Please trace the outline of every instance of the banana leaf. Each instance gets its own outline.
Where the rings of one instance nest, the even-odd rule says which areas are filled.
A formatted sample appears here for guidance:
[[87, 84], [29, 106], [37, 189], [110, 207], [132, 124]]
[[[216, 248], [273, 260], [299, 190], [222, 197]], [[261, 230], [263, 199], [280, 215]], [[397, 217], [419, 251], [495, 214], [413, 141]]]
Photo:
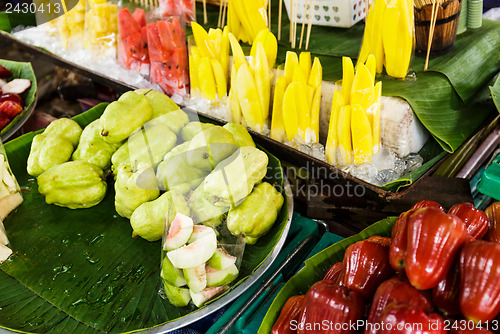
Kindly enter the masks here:
[[[5, 328], [28, 332], [63, 332], [87, 333], [106, 332], [115, 333], [128, 332], [157, 326], [185, 316], [199, 310], [192, 306], [176, 308], [158, 294], [161, 283], [159, 272], [161, 241], [152, 243], [139, 238], [132, 238], [132, 230], [128, 220], [118, 216], [114, 209], [114, 193], [112, 176], [108, 177], [108, 191], [103, 201], [97, 206], [87, 209], [74, 210], [46, 204], [42, 195], [38, 194], [36, 180], [26, 173], [26, 162], [34, 133], [30, 133], [6, 143], [5, 147], [11, 167], [22, 188], [24, 203], [4, 221], [14, 254], [9, 260], [0, 265], [0, 290], [9, 292], [0, 294], [0, 324]], [[288, 206], [284, 205], [273, 228], [254, 245], [246, 247], [239, 276], [240, 283], [254, 271], [270, 254], [284, 233], [288, 218]], [[270, 155], [267, 181], [281, 185], [283, 181], [280, 162]], [[102, 104], [74, 118], [83, 127], [99, 117], [107, 105]]]
[[494, 85], [489, 87], [491, 96], [498, 111], [500, 112], [500, 76], [498, 76], [494, 84]]
[[0, 133], [0, 135], [5, 142], [14, 132], [16, 132], [29, 117], [33, 111], [36, 105], [37, 83], [36, 76], [30, 63], [26, 62], [18, 62], [0, 59], [0, 64], [8, 69], [12, 72], [12, 77], [7, 80], [18, 78], [29, 79], [31, 82], [31, 87], [21, 95], [25, 102], [25, 107], [21, 114], [17, 115]]
[[278, 317], [283, 306], [288, 299], [292, 296], [305, 294], [312, 285], [323, 278], [324, 275], [327, 271], [334, 263], [342, 261], [345, 251], [349, 245], [367, 238], [373, 235], [378, 235], [390, 237], [392, 227], [397, 217], [389, 217], [370, 226], [359, 233], [334, 244], [306, 260], [305, 265], [292, 277], [287, 282], [275, 298], [268, 311], [258, 331], [259, 334], [265, 334], [270, 333], [273, 325]]

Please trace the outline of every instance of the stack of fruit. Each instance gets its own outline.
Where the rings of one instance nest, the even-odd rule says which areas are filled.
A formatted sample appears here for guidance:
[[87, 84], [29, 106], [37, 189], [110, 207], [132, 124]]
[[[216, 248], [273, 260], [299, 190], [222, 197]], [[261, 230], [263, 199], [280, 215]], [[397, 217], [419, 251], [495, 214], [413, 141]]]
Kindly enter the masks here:
[[4, 261], [12, 254], [12, 250], [8, 247], [9, 243], [2, 220], [3, 221], [7, 215], [23, 202], [20, 188], [15, 177], [11, 171], [3, 147], [0, 141], [0, 263]]
[[227, 22], [229, 30], [236, 38], [236, 39], [245, 43], [253, 44], [259, 32], [269, 27], [267, 25], [268, 20], [266, 7], [268, 1], [264, 0], [247, 1], [243, 0], [230, 0], [228, 6], [228, 18]]
[[109, 56], [109, 51], [114, 51], [117, 33], [117, 5], [105, 1], [107, 0], [87, 0], [87, 11], [85, 15], [84, 47], [90, 50], [94, 50], [97, 55]]
[[151, 23], [147, 25], [147, 32], [148, 48], [150, 64], [150, 81], [159, 85], [165, 93], [171, 96], [175, 94], [183, 95], [187, 95], [189, 82], [187, 51], [185, 36], [185, 32], [181, 25], [179, 18], [173, 17], [172, 18]]
[[229, 77], [229, 43], [228, 30], [227, 25], [223, 30], [210, 28], [208, 34], [202, 26], [192, 21], [191, 25], [194, 37], [195, 45], [189, 45], [189, 66], [191, 97], [202, 97], [212, 101], [217, 99], [221, 99], [227, 95], [227, 85]]
[[126, 68], [139, 72], [145, 76], [149, 76], [149, 60], [145, 12], [145, 11], [137, 7], [132, 15], [128, 9], [124, 8], [118, 12], [118, 23], [119, 33], [117, 55], [118, 63]]
[[364, 63], [370, 54], [374, 54], [377, 61], [376, 68], [376, 73], [382, 73], [383, 67], [385, 66], [387, 74], [396, 78], [403, 78], [407, 75], [413, 49], [414, 35], [413, 1], [405, 0], [374, 0], [367, 17], [362, 46], [358, 60], [358, 63]]
[[376, 60], [371, 54], [365, 62], [357, 65], [355, 73], [351, 59], [343, 56], [343, 70], [342, 91], [335, 90], [334, 93], [327, 141], [325, 151], [329, 163], [338, 166], [345, 166], [351, 164], [364, 164], [370, 162], [374, 154], [378, 152], [380, 145], [380, 100], [382, 87], [381, 82], [374, 83]]
[[179, 17], [185, 20], [186, 22], [195, 21], [196, 17], [195, 12], [195, 0], [159, 0], [159, 13], [162, 18], [166, 18], [174, 16]]
[[284, 76], [279, 77], [276, 82], [274, 97], [271, 130], [271, 138], [281, 142], [290, 141], [298, 135], [305, 143], [318, 143], [319, 139], [319, 116], [321, 100], [322, 80], [322, 66], [317, 56], [311, 68], [311, 56], [309, 52], [302, 52], [298, 58], [295, 52], [288, 51], [286, 57]]
[[273, 74], [271, 70], [274, 66], [277, 53], [277, 41], [274, 35], [266, 28], [258, 33], [252, 46], [250, 59], [247, 60], [235, 36], [231, 32], [229, 35], [233, 57], [233, 65], [231, 75], [231, 87], [229, 95], [229, 106], [232, 116], [233, 122], [243, 124], [258, 132], [265, 132], [266, 130], [269, 111], [271, 91], [271, 86], [273, 79]]
[[24, 92], [31, 86], [31, 81], [27, 79], [15, 78], [8, 82], [6, 81], [12, 77], [12, 72], [8, 69], [1, 65], [0, 66], [0, 131], [4, 128], [17, 116], [22, 113], [24, 106], [24, 101], [21, 95]]
[[229, 244], [253, 244], [272, 227], [284, 202], [282, 194], [263, 179], [267, 174], [268, 156], [256, 147], [250, 135], [243, 125], [228, 123], [224, 127], [189, 121], [188, 117], [168, 96], [155, 91], [143, 89], [125, 93], [116, 101], [108, 105], [101, 117], [83, 129], [71, 119], [60, 119], [52, 122], [43, 133], [34, 137], [27, 165], [28, 173], [37, 177], [38, 189], [48, 203], [74, 209], [91, 207], [98, 204], [105, 196], [108, 187], [103, 177], [110, 168], [114, 175], [115, 208], [118, 215], [130, 219], [134, 237], [138, 236], [150, 241], [157, 241], [164, 236], [162, 270], [167, 296], [175, 306], [185, 306], [191, 299], [198, 308], [208, 299], [226, 290], [228, 284], [238, 276], [235, 257], [241, 259], [242, 254], [230, 253]]
[[75, 6], [65, 14], [56, 19], [56, 24], [57, 28], [61, 41], [63, 47], [66, 48], [72, 47], [76, 47], [80, 46], [83, 39], [85, 20], [86, 0], [80, 0]]
[[[445, 333], [445, 328], [455, 333], [492, 333], [498, 331], [497, 317], [500, 311], [500, 238], [498, 234], [500, 223], [500, 202], [495, 203], [484, 212], [467, 203], [455, 205], [446, 213], [441, 205], [432, 201], [420, 201], [410, 210], [401, 214], [393, 226], [391, 238], [376, 236], [351, 244], [346, 250], [342, 262], [335, 263], [327, 272], [322, 280], [316, 283], [302, 296], [294, 296], [288, 300], [273, 328], [273, 333], [291, 333], [290, 326], [295, 319], [299, 333], [331, 333], [327, 330], [310, 330], [315, 323], [327, 323], [336, 328], [349, 328], [338, 332], [351, 333], [361, 329], [366, 333]], [[365, 306], [369, 310], [365, 319]]]

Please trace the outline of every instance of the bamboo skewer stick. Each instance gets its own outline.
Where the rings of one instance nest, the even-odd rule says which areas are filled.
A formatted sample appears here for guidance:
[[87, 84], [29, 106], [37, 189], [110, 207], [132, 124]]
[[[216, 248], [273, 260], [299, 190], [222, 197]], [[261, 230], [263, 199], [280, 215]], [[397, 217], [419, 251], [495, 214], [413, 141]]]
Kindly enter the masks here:
[[277, 37], [279, 42], [281, 39], [281, 32], [282, 14], [282, 10], [283, 0], [279, 0], [279, 5], [278, 28], [278, 35]]
[[306, 14], [307, 10], [308, 0], [305, 0], [303, 15], [303, 20], [301, 30], [301, 34], [300, 38], [299, 49], [303, 48], [302, 47], [304, 34], [304, 30], [306, 21]]
[[290, 11], [289, 15], [290, 27], [289, 39], [290, 43], [292, 43], [293, 33], [293, 26], [294, 8], [294, 0], [290, 0]]
[[292, 47], [295, 48], [296, 48], [297, 32], [297, 19], [298, 5], [298, 1], [295, 1], [294, 16], [293, 34]]
[[433, 38], [435, 25], [437, 18], [437, 11], [436, 0], [433, 0], [432, 7], [431, 18], [429, 30], [429, 36], [427, 50], [426, 59], [424, 69], [425, 72], [428, 68], [428, 65], [429, 61]]
[[270, 32], [271, 30], [271, 0], [268, 0], [268, 26]]
[[312, 27], [312, 8], [314, 7], [315, 1], [316, 0], [312, 0], [309, 10], [308, 26], [307, 31], [306, 44], [305, 49], [308, 50], [310, 38]]
[[219, 3], [219, 11], [218, 22], [217, 27], [220, 28], [221, 28], [222, 13], [223, 9], [224, 2], [221, 0]]
[[206, 0], [203, 0], [203, 10], [204, 24], [207, 24], [208, 22], [207, 14], [206, 5]]
[[226, 20], [226, 15], [227, 11], [228, 3], [229, 0], [224, 0], [223, 11], [221, 24], [221, 28], [223, 28], [225, 24]]

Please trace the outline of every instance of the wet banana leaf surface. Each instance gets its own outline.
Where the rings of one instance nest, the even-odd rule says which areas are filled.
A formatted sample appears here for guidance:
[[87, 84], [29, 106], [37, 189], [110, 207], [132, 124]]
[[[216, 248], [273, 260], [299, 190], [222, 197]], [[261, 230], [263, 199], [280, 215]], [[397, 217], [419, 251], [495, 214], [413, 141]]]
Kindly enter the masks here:
[[354, 243], [368, 238], [373, 235], [378, 235], [390, 238], [392, 227], [397, 217], [388, 217], [370, 226], [359, 233], [334, 244], [326, 248], [320, 252], [306, 260], [304, 265], [293, 277], [289, 279], [274, 299], [258, 331], [259, 334], [266, 334], [271, 332], [271, 328], [278, 317], [283, 306], [288, 299], [293, 296], [305, 294], [312, 285], [322, 279], [327, 271], [334, 263], [342, 261], [346, 250], [348, 246]]
[[[161, 241], [151, 243], [140, 238], [132, 239], [132, 229], [128, 220], [117, 215], [114, 206], [113, 176], [107, 176], [108, 188], [103, 202], [91, 208], [74, 210], [46, 204], [43, 196], [38, 193], [36, 180], [26, 173], [26, 163], [34, 133], [29, 133], [6, 144], [5, 148], [13, 171], [23, 191], [24, 202], [19, 208], [9, 215], [4, 222], [14, 254], [9, 260], [0, 265], [0, 327], [26, 332], [38, 332], [87, 333], [104, 332], [119, 333], [154, 327], [198, 311], [193, 305], [181, 308], [174, 307], [157, 293], [162, 285], [159, 273]], [[271, 231], [260, 239], [256, 245], [246, 247], [238, 280], [240, 284], [246, 278], [269, 256], [281, 237], [288, 220], [288, 206], [284, 205]], [[283, 180], [279, 160], [269, 155], [269, 171], [265, 181], [282, 185]], [[99, 117], [107, 105], [102, 104], [74, 118], [83, 127]]]

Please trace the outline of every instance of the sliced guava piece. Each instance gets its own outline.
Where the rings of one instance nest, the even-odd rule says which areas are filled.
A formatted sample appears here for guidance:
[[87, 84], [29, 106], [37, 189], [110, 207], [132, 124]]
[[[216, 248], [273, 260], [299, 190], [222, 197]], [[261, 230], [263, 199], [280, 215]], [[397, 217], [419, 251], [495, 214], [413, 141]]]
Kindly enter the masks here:
[[8, 247], [2, 244], [0, 244], [0, 263], [1, 263], [7, 259], [8, 259], [11, 254], [12, 254], [12, 250]]
[[210, 227], [199, 224], [197, 224], [193, 226], [193, 230], [191, 235], [188, 241], [188, 244], [192, 243], [207, 235], [215, 231]]
[[174, 266], [181, 269], [184, 269], [196, 267], [208, 261], [208, 260], [214, 253], [217, 247], [217, 240], [215, 232], [211, 229], [212, 232], [189, 244], [168, 252], [167, 255]]
[[236, 257], [232, 256], [228, 253], [222, 248], [218, 248], [210, 259], [208, 260], [207, 264], [211, 267], [218, 270], [223, 270], [235, 264], [236, 260]]
[[227, 286], [223, 286], [219, 287], [208, 287], [204, 289], [199, 293], [194, 293], [194, 292], [190, 290], [190, 294], [192, 301], [198, 308], [202, 306], [208, 301], [213, 298], [229, 289], [229, 287]]
[[189, 289], [195, 293], [201, 292], [207, 285], [207, 278], [206, 274], [205, 263], [204, 263], [196, 267], [192, 268], [183, 269], [184, 276], [187, 282]]
[[207, 286], [212, 287], [222, 286], [230, 284], [233, 281], [238, 277], [239, 272], [235, 264], [234, 264], [223, 270], [219, 270], [215, 269], [210, 266], [206, 265], [206, 276]]
[[171, 223], [169, 229], [164, 245], [164, 250], [173, 250], [183, 246], [187, 243], [193, 231], [193, 221], [191, 218], [180, 213], [177, 213], [175, 217]]
[[164, 280], [163, 281], [166, 295], [170, 303], [175, 306], [179, 307], [183, 307], [188, 305], [191, 299], [190, 293], [188, 288], [177, 287], [170, 284]]
[[161, 270], [160, 275], [164, 280], [168, 282], [168, 283], [177, 287], [185, 286], [187, 283], [182, 270], [175, 267], [171, 262], [168, 257], [169, 256], [164, 256], [163, 258]]
[[12, 194], [11, 194], [4, 197], [0, 199], [0, 219], [5, 219], [7, 215], [20, 205], [23, 201], [23, 197], [22, 197], [21, 193], [17, 192]]
[[7, 245], [9, 244], [9, 240], [8, 240], [4, 226], [2, 221], [0, 219], [0, 244]]

